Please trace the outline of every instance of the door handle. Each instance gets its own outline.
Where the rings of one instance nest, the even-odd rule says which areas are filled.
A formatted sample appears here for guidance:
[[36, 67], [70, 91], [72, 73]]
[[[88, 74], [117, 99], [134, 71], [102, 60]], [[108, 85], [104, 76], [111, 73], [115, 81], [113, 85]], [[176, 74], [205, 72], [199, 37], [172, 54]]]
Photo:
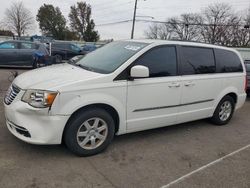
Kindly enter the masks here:
[[180, 87], [180, 83], [172, 83], [167, 87], [172, 88], [176, 88]]
[[190, 87], [195, 85], [195, 83], [191, 82], [187, 82], [184, 84], [186, 87]]

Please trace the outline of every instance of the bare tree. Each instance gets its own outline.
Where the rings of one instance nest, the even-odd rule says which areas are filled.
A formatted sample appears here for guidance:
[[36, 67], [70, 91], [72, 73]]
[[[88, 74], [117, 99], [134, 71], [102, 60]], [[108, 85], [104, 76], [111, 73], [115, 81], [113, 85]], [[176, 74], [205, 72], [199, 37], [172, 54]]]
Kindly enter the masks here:
[[166, 40], [171, 38], [171, 32], [169, 30], [168, 26], [164, 24], [159, 24], [155, 23], [151, 25], [150, 25], [148, 29], [144, 33], [147, 38], [152, 39], [157, 39]]
[[243, 19], [242, 23], [240, 24], [244, 25], [244, 28], [240, 27], [240, 30], [239, 28], [237, 33], [238, 35], [238, 40], [239, 46], [249, 46], [250, 44], [250, 8], [249, 8], [247, 13]]
[[202, 17], [198, 14], [194, 14], [190, 13], [192, 14], [183, 14], [179, 17], [174, 17], [169, 19], [167, 24], [170, 31], [175, 39], [183, 40], [187, 40], [198, 41], [201, 39], [201, 35], [200, 34], [201, 28], [200, 24], [204, 23]]
[[166, 23], [158, 24], [154, 24], [149, 26], [148, 30], [145, 31], [145, 35], [147, 38], [156, 39], [169, 39], [188, 40], [192, 40], [199, 41], [201, 37], [200, 33], [201, 28], [199, 24], [203, 22], [202, 17], [198, 14], [183, 14], [179, 17], [173, 17], [167, 20]]
[[203, 10], [200, 14], [183, 14], [178, 17], [174, 17], [170, 18], [164, 23], [155, 24], [151, 25], [145, 33], [146, 37], [150, 38], [165, 39], [173, 39], [186, 40], [197, 41], [228, 46], [250, 46], [250, 8], [247, 15], [241, 16], [235, 13], [232, 8], [229, 4], [219, 3], [210, 5]]
[[250, 15], [248, 15], [244, 18], [243, 18], [234, 12], [232, 8], [229, 4], [221, 3], [217, 4], [214, 4], [207, 7], [204, 12], [204, 20], [206, 24], [203, 26], [202, 33], [203, 39], [205, 42], [227, 46], [245, 46], [249, 45], [250, 39], [250, 37], [249, 28], [243, 28], [245, 27], [243, 26], [248, 24], [250, 20]]
[[9, 29], [20, 37], [20, 36], [25, 34], [29, 29], [31, 29], [34, 22], [34, 19], [30, 11], [25, 7], [21, 1], [19, 2], [13, 3], [10, 8], [6, 9], [5, 14], [5, 21], [4, 21], [8, 28]]
[[226, 26], [232, 23], [230, 22], [236, 18], [233, 18], [233, 12], [231, 6], [228, 4], [222, 3], [218, 3], [210, 5], [204, 10], [203, 14], [204, 22], [208, 25], [204, 25], [202, 31], [203, 40], [206, 42], [214, 44], [219, 44], [223, 41], [220, 41], [225, 37], [224, 35], [227, 29], [229, 29], [229, 26]]

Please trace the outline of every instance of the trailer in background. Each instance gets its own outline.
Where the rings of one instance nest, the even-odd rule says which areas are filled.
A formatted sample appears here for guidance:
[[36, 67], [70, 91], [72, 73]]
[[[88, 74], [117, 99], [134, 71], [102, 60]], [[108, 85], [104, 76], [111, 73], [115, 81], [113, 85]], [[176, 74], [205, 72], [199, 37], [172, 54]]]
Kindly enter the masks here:
[[244, 61], [249, 60], [250, 60], [250, 48], [235, 48], [241, 55]]

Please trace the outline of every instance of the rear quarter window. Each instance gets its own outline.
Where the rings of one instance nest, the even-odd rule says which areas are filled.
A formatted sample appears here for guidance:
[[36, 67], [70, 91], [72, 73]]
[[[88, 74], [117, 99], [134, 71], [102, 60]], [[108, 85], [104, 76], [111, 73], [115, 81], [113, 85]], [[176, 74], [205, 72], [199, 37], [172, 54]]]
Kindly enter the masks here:
[[224, 73], [239, 72], [243, 72], [243, 68], [241, 62], [241, 61], [237, 54], [231, 51], [220, 49], [215, 49], [215, 56], [217, 64], [217, 68], [219, 73]]

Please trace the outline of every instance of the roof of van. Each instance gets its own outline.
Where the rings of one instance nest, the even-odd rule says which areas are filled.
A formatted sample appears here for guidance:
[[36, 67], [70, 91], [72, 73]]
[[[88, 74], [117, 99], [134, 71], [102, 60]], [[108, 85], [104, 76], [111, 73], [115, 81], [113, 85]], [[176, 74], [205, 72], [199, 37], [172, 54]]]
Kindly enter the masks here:
[[21, 40], [6, 40], [8, 41], [4, 41], [0, 42], [1, 43], [6, 43], [10, 42], [19, 43], [27, 43], [41, 45], [44, 43], [36, 42]]
[[231, 48], [215, 45], [205, 43], [197, 42], [184, 41], [172, 40], [161, 40], [145, 39], [133, 40], [135, 39], [131, 40], [126, 40], [128, 41], [139, 42], [151, 44], [167, 44], [184, 45], [200, 47], [215, 48], [228, 50], [232, 51], [237, 52], [236, 50]]

